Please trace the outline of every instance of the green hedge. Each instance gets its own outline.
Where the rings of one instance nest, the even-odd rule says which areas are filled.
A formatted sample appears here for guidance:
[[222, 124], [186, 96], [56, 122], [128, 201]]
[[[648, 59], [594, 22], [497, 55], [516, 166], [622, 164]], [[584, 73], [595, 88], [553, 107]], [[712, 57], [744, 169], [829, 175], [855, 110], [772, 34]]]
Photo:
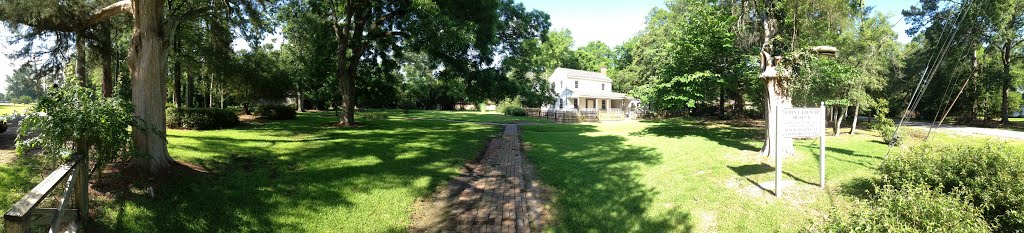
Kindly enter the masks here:
[[501, 113], [505, 115], [514, 116], [526, 116], [527, 114], [524, 107], [522, 106], [520, 98], [518, 97], [512, 99], [507, 99], [503, 101], [498, 104], [496, 110]]
[[1024, 155], [1024, 151], [999, 143], [975, 146], [953, 145], [936, 146], [930, 145], [916, 147], [887, 159], [880, 164], [879, 171], [882, 175], [881, 184], [899, 188], [920, 185], [934, 187], [943, 193], [963, 195], [967, 202], [982, 212], [986, 221], [998, 232], [1017, 232], [1024, 231]]
[[201, 130], [226, 128], [236, 126], [239, 122], [237, 115], [229, 110], [213, 108], [168, 108], [166, 111], [168, 128]]
[[366, 112], [360, 114], [361, 118], [369, 120], [376, 119], [388, 119], [389, 117], [388, 113], [382, 112]]
[[891, 186], [886, 186], [876, 189], [875, 198], [867, 203], [858, 203], [849, 214], [833, 213], [825, 224], [823, 232], [958, 232], [991, 232], [990, 227], [982, 217], [980, 211], [955, 196], [948, 195], [932, 190], [925, 186], [916, 185], [902, 188], [895, 188]]
[[296, 117], [296, 109], [288, 106], [280, 105], [264, 105], [262, 106], [257, 106], [253, 114], [265, 119], [280, 120], [284, 120], [293, 119]]

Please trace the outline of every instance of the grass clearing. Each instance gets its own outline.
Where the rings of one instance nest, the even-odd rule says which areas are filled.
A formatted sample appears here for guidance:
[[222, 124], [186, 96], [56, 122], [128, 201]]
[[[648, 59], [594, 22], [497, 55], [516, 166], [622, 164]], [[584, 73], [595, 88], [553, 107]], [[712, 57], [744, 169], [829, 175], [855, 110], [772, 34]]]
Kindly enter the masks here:
[[[492, 113], [421, 111], [406, 113], [388, 111], [392, 119], [360, 121], [365, 124], [351, 129], [327, 126], [338, 119], [332, 112], [301, 113], [296, 120], [257, 122], [233, 129], [203, 131], [169, 130], [169, 150], [174, 159], [208, 168], [209, 174], [196, 174], [180, 177], [150, 198], [140, 186], [112, 199], [97, 198], [92, 204], [101, 206], [98, 219], [89, 227], [106, 232], [246, 232], [257, 231], [306, 232], [400, 232], [407, 230], [414, 202], [457, 175], [459, 166], [482, 150], [484, 140], [500, 132], [497, 127], [438, 120], [408, 120], [399, 118], [438, 118], [465, 121], [494, 122], [514, 122], [527, 120]], [[763, 183], [774, 180], [773, 160], [755, 155], [763, 138], [763, 129], [689, 119], [674, 119], [662, 121], [524, 125], [521, 130], [528, 155], [542, 180], [554, 189], [553, 209], [556, 223], [549, 232], [711, 232], [795, 232], [812, 227], [834, 204], [841, 206], [867, 187], [866, 179], [876, 176], [875, 168], [888, 149], [871, 131], [828, 138], [828, 192], [817, 189], [817, 140], [796, 141], [797, 156], [785, 159], [785, 177], [790, 182], [785, 197], [777, 200], [768, 190], [774, 187]], [[15, 164], [0, 165], [0, 203], [8, 207], [37, 182], [44, 173]], [[932, 133], [931, 143], [993, 143], [993, 139]], [[911, 129], [909, 146], [919, 143], [924, 131]], [[1011, 144], [1024, 148], [1024, 142], [1016, 141]]]
[[362, 121], [365, 125], [349, 129], [326, 126], [336, 119], [331, 112], [300, 114], [296, 120], [269, 122], [234, 129], [203, 131], [169, 130], [169, 152], [177, 160], [197, 164], [210, 169], [211, 175], [197, 174], [180, 178], [163, 190], [156, 190], [157, 199], [143, 194], [130, 194], [108, 202], [96, 228], [111, 232], [243, 232], [260, 231], [299, 232], [385, 232], [404, 231], [409, 222], [413, 201], [427, 195], [456, 175], [460, 166], [483, 148], [483, 141], [498, 132], [497, 128], [468, 123], [437, 121], [377, 120]]
[[[766, 183], [774, 180], [774, 160], [756, 155], [764, 135], [761, 128], [736, 127], [687, 119], [675, 119], [663, 121], [637, 122], [630, 121], [565, 125], [523, 125], [523, 137], [528, 146], [528, 154], [543, 181], [557, 191], [553, 206], [558, 224], [550, 231], [559, 232], [776, 232], [795, 232], [809, 229], [835, 204], [840, 205], [856, 196], [867, 186], [866, 180], [875, 176], [877, 166], [889, 148], [871, 133], [827, 137], [827, 190], [818, 189], [818, 140], [798, 140], [795, 144], [798, 155], [785, 159], [783, 168], [787, 186], [784, 198], [775, 198], [768, 190], [774, 188]], [[942, 135], [933, 140], [942, 143], [954, 143], [957, 137]]]
[[32, 107], [32, 105], [26, 104], [18, 104], [2, 103], [4, 104], [0, 104], [0, 115], [5, 115], [10, 114], [15, 112], [24, 113], [28, 108]]
[[494, 112], [466, 111], [436, 111], [414, 110], [405, 113], [400, 110], [377, 110], [386, 112], [392, 116], [402, 118], [436, 119], [443, 119], [459, 121], [479, 122], [502, 123], [549, 123], [553, 121], [547, 120], [547, 119], [523, 116], [507, 116], [500, 113]]

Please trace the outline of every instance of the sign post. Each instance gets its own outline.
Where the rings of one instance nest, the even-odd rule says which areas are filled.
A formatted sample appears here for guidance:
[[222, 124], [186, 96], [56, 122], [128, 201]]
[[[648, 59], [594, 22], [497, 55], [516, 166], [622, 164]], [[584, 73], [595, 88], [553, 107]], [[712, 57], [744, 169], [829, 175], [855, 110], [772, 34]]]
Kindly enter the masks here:
[[785, 108], [775, 107], [775, 111], [778, 111], [774, 119], [777, 123], [771, 125], [775, 125], [775, 135], [772, 147], [772, 154], [776, 156], [775, 189], [774, 191], [776, 196], [782, 196], [781, 184], [782, 178], [782, 163], [781, 156], [778, 149], [778, 138], [808, 138], [819, 137], [819, 172], [820, 178], [819, 183], [820, 187], [825, 188], [825, 127], [826, 123], [824, 102], [821, 102], [818, 108]]
[[825, 188], [825, 136], [826, 132], [825, 130], [827, 122], [825, 116], [825, 107], [823, 101], [819, 105], [819, 110], [821, 113], [821, 123], [818, 124], [821, 126], [819, 141], [819, 169], [820, 179], [819, 184], [821, 188]]
[[771, 153], [775, 156], [775, 169], [776, 167], [775, 175], [774, 192], [777, 197], [781, 197], [782, 163], [781, 155], [780, 155], [778, 147], [780, 139], [780, 129], [782, 128], [779, 120], [782, 113], [780, 106], [776, 105], [775, 110], [776, 111], [775, 118], [775, 130], [774, 129], [775, 134], [772, 141], [771, 149]]

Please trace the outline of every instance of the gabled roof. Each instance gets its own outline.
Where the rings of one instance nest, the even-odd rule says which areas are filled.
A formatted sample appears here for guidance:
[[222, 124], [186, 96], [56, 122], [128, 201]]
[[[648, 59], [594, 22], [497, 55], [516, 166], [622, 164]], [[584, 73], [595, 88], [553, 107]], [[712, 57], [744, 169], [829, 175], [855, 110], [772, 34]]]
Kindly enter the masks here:
[[583, 97], [586, 98], [596, 98], [619, 99], [633, 99], [626, 94], [607, 91], [603, 91], [581, 90], [572, 90], [569, 98]]
[[552, 76], [556, 75], [554, 74], [564, 73], [566, 78], [577, 79], [582, 79], [598, 81], [613, 82], [607, 75], [596, 72], [578, 70], [558, 67], [553, 73]]

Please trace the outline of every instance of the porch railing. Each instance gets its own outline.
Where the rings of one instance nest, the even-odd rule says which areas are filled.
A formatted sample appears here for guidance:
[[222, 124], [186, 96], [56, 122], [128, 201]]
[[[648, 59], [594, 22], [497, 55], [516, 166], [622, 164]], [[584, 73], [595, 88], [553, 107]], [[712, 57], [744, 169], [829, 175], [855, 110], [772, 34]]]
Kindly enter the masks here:
[[544, 118], [550, 119], [561, 122], [594, 122], [599, 121], [602, 113], [602, 111], [597, 109], [553, 109], [531, 108], [527, 108], [526, 111], [528, 116]]
[[52, 172], [16, 203], [4, 214], [4, 232], [10, 233], [37, 232], [78, 232], [82, 230], [88, 217], [88, 179], [89, 173], [87, 156], [76, 156], [71, 161], [61, 166]]

